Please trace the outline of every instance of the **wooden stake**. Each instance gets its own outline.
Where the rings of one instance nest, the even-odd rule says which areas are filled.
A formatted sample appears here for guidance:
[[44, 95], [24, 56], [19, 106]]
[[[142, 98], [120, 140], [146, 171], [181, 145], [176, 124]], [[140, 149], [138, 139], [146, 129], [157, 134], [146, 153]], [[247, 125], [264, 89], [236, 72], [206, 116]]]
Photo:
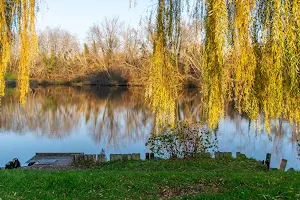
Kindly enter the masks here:
[[280, 166], [280, 170], [283, 171], [285, 171], [287, 163], [287, 160], [286, 159], [282, 159]]
[[153, 160], [154, 160], [155, 155], [153, 154], [155, 153], [151, 153], [150, 155], [150, 159]]
[[150, 154], [148, 153], [146, 153], [146, 160], [149, 160], [150, 158]]
[[266, 163], [265, 161], [268, 171], [270, 168], [271, 158], [271, 154], [269, 153], [267, 153], [266, 158]]

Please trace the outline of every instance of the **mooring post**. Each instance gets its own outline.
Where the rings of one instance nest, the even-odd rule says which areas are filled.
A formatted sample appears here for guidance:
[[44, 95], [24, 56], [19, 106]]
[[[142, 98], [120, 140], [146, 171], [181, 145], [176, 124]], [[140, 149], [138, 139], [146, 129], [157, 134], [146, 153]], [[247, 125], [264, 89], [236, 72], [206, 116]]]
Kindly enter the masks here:
[[146, 160], [149, 160], [150, 158], [150, 153], [146, 153], [145, 156], [146, 156]]
[[270, 168], [271, 158], [271, 154], [269, 153], [267, 153], [266, 156], [266, 163], [265, 161], [268, 171]]
[[154, 156], [155, 158], [154, 153], [150, 153], [150, 159], [153, 160], [154, 160]]
[[280, 170], [283, 171], [285, 171], [287, 163], [287, 160], [286, 159], [282, 159], [280, 166]]

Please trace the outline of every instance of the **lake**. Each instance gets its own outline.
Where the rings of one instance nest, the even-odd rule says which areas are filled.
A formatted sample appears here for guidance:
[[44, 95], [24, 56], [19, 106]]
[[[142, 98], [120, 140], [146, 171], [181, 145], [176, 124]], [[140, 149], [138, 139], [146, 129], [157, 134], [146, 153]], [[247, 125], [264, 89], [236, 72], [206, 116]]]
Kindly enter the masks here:
[[[1, 167], [14, 158], [18, 158], [23, 164], [38, 152], [83, 152], [89, 154], [98, 154], [103, 148], [107, 155], [114, 153], [141, 153], [142, 159], [149, 150], [145, 145], [151, 133], [155, 128], [155, 116], [145, 100], [143, 88], [86, 87], [80, 88], [55, 86], [57, 87], [38, 87], [28, 96], [25, 106], [19, 105], [15, 88], [7, 88], [6, 95], [1, 101], [0, 130], [0, 163]], [[290, 125], [289, 121], [282, 119], [271, 119], [271, 133], [264, 131], [263, 119], [260, 123], [255, 123], [239, 113], [229, 104], [225, 109], [225, 116], [220, 119], [217, 129], [212, 132], [217, 141], [217, 150], [223, 152], [244, 153], [247, 157], [259, 160], [264, 160], [267, 153], [272, 153], [271, 167], [278, 168], [282, 158], [288, 159], [287, 168], [300, 169], [298, 138], [296, 132]], [[178, 101], [178, 109], [176, 119], [192, 118], [196, 120], [205, 121], [203, 116], [201, 99], [197, 91], [186, 91]]]

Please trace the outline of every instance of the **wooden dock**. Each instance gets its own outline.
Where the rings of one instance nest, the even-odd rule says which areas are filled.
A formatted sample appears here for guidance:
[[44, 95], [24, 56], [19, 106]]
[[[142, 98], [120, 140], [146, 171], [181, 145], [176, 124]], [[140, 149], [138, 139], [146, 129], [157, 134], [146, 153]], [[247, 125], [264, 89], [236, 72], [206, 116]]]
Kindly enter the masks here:
[[25, 163], [29, 164], [27, 165], [30, 166], [46, 165], [59, 166], [67, 166], [72, 164], [74, 156], [77, 155], [84, 155], [84, 153], [35, 153], [37, 154]]

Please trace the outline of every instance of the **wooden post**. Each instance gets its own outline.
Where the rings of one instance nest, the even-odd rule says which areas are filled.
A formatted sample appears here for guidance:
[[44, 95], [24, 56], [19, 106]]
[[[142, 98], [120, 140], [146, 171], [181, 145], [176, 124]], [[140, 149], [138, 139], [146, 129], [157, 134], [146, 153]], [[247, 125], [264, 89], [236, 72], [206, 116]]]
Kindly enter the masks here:
[[122, 157], [122, 162], [124, 162], [128, 161], [128, 155], [127, 154], [123, 154]]
[[146, 160], [149, 160], [150, 158], [150, 154], [148, 153], [146, 153]]
[[265, 161], [268, 171], [270, 168], [271, 158], [271, 154], [269, 153], [267, 153], [266, 158], [266, 163]]
[[219, 158], [224, 158], [224, 152], [219, 152]]
[[232, 158], [232, 153], [230, 152], [225, 152], [224, 155], [224, 157], [228, 158]]
[[98, 155], [94, 154], [92, 156], [93, 163], [94, 161], [96, 164], [97, 160], [97, 156]]
[[98, 157], [98, 162], [101, 162], [99, 163], [104, 162], [106, 161], [106, 156], [103, 154], [99, 154]]
[[287, 163], [287, 160], [286, 159], [282, 159], [280, 166], [280, 170], [283, 171], [285, 171]]
[[73, 155], [73, 163], [77, 163], [79, 160], [79, 155], [75, 155], [77, 154]]
[[155, 158], [154, 153], [151, 153], [150, 155], [150, 159], [153, 160], [154, 160], [154, 156]]
[[110, 161], [115, 161], [115, 155], [114, 154], [110, 154]]
[[122, 159], [123, 155], [121, 154], [117, 154], [118, 156], [117, 157], [117, 161], [122, 161]]
[[127, 154], [128, 160], [132, 160], [132, 154]]
[[140, 154], [132, 154], [133, 158], [133, 160], [140, 160]]
[[211, 154], [207, 152], [203, 152], [202, 154], [201, 152], [201, 157], [204, 158], [211, 158]]

